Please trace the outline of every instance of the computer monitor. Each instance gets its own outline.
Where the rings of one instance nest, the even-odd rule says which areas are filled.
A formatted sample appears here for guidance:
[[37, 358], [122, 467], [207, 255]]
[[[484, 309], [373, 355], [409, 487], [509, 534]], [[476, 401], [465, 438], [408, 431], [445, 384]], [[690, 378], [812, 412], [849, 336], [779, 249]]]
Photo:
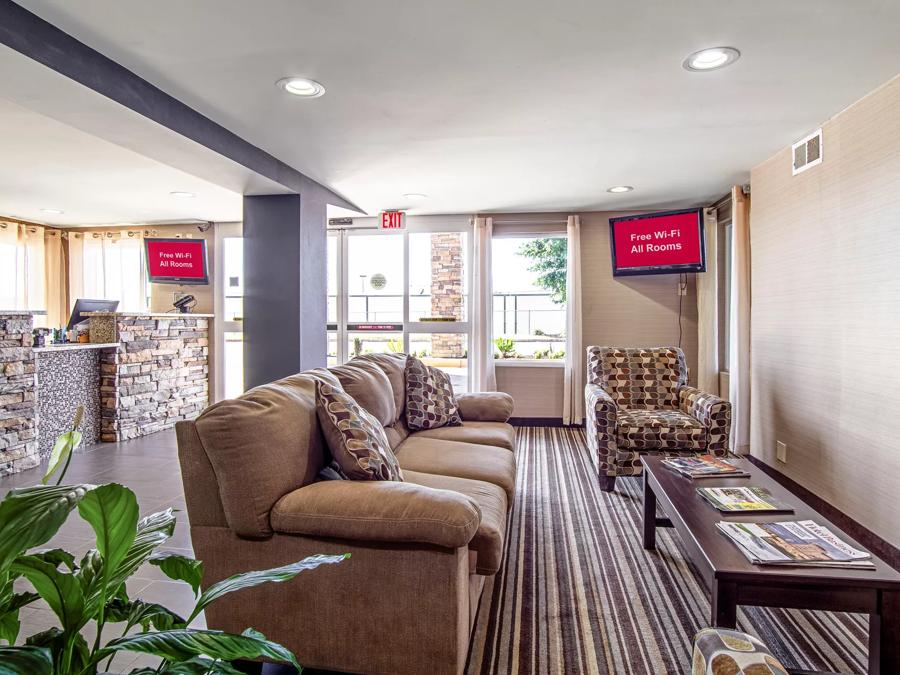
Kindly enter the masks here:
[[90, 318], [84, 315], [85, 313], [96, 312], [114, 312], [118, 308], [119, 300], [110, 300], [88, 299], [78, 298], [76, 302], [67, 325], [68, 330], [73, 329], [75, 325], [86, 321]]

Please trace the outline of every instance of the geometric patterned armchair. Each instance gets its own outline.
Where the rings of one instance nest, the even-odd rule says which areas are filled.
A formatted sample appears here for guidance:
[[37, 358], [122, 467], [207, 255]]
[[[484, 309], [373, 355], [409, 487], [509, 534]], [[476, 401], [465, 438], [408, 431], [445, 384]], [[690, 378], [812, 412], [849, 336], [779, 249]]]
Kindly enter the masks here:
[[640, 454], [682, 455], [701, 452], [721, 456], [727, 455], [731, 421], [731, 404], [725, 400], [687, 385], [688, 375], [683, 351], [676, 347], [642, 348], [591, 347], [587, 347], [587, 374], [585, 390], [586, 433], [591, 456], [600, 476], [601, 490], [612, 491], [617, 476], [633, 476], [641, 474]]

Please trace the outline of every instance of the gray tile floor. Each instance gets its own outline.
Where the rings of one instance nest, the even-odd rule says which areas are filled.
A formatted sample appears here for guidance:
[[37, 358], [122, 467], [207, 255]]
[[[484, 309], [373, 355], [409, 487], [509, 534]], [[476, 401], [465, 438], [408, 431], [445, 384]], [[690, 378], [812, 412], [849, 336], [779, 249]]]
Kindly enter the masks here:
[[[193, 556], [191, 544], [174, 431], [166, 431], [122, 443], [104, 443], [88, 447], [74, 456], [66, 478], [66, 483], [88, 483], [97, 484], [118, 482], [135, 491], [142, 516], [171, 507], [179, 510], [174, 536], [161, 549]], [[161, 604], [182, 615], [188, 615], [193, 608], [193, 593], [188, 585], [168, 580], [156, 567], [145, 564], [127, 584], [130, 597]], [[94, 535], [89, 525], [74, 512], [57, 535], [45, 547], [62, 547], [79, 558], [88, 550], [95, 547]], [[20, 639], [59, 624], [56, 618], [46, 605], [32, 605], [22, 610]], [[45, 466], [0, 479], [0, 497], [5, 496], [9, 489], [34, 485], [40, 482]], [[117, 657], [112, 666], [113, 672], [126, 672], [137, 667], [158, 665], [158, 658], [124, 653]], [[204, 628], [205, 622], [202, 616], [193, 625]], [[111, 626], [107, 635], [113, 638], [115, 626]]]

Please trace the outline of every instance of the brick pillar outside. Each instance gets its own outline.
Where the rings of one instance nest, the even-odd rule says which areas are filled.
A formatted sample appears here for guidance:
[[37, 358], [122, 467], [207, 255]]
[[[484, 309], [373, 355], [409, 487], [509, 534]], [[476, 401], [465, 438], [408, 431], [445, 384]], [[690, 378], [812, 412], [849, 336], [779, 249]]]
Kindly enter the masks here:
[[[463, 276], [462, 233], [441, 233], [431, 235], [432, 280], [431, 285], [431, 312], [433, 317], [443, 317], [461, 320], [463, 308]], [[465, 353], [465, 336], [457, 334], [432, 334], [432, 356], [439, 358], [462, 358]]]

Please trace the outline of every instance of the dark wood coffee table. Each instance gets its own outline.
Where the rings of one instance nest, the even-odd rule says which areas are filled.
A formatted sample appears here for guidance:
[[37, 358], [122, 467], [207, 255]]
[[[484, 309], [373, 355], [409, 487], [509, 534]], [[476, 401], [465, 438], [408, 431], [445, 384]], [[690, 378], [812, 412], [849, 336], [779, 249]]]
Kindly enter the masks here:
[[[714, 526], [721, 520], [744, 522], [750, 521], [813, 520], [825, 526], [852, 546], [865, 549], [845, 532], [745, 459], [735, 460], [736, 464], [751, 474], [750, 478], [707, 478], [692, 481], [665, 467], [660, 456], [641, 457], [643, 468], [643, 543], [645, 549], [654, 550], [656, 527], [674, 527], [681, 537], [691, 559], [711, 589], [711, 626], [735, 629], [737, 606], [742, 605], [867, 613], [870, 618], [868, 674], [900, 675], [900, 574], [880, 558], [873, 558], [875, 570], [759, 566], [750, 563], [734, 544]], [[696, 493], [696, 487], [751, 486], [763, 487], [795, 508], [795, 513], [734, 515], [721, 514]], [[658, 504], [666, 517], [656, 517]]]

